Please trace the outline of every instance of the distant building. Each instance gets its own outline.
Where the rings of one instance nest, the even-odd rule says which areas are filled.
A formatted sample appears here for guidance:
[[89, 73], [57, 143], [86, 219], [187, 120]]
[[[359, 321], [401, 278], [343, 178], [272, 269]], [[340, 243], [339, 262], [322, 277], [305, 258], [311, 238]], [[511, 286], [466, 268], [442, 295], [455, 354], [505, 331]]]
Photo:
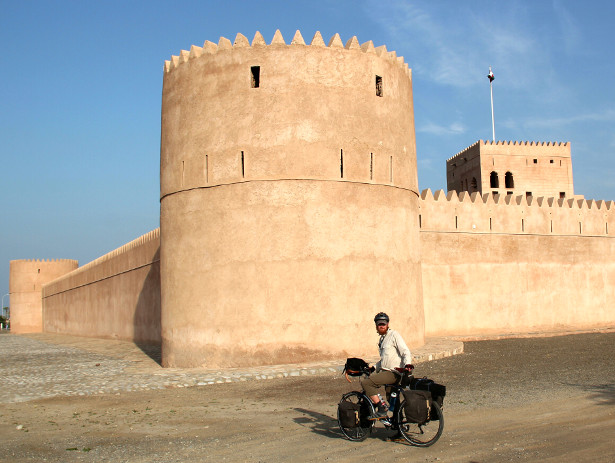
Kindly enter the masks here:
[[493, 142], [481, 140], [447, 160], [447, 190], [459, 193], [465, 191], [470, 193], [477, 192], [481, 194], [487, 193], [507, 195], [519, 195], [540, 197], [571, 198], [575, 197], [574, 193], [570, 143], [530, 142]]

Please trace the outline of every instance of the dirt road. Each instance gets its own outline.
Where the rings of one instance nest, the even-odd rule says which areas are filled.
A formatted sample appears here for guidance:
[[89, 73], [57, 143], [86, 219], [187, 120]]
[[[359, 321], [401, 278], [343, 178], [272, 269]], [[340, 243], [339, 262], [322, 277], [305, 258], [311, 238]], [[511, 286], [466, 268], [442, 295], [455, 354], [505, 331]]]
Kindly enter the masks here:
[[4, 405], [0, 412], [0, 461], [22, 462], [43, 461], [150, 462], [246, 461], [253, 462], [302, 461], [392, 461], [494, 462], [509, 461], [582, 461], [615, 462], [615, 371], [612, 360], [615, 355], [615, 333], [466, 343], [463, 355], [419, 365], [416, 375], [426, 375], [447, 385], [448, 393], [445, 403], [445, 427], [443, 437], [431, 448], [423, 449], [385, 441], [388, 431], [380, 427], [363, 443], [353, 443], [342, 439], [335, 420], [336, 402], [343, 393], [355, 387], [338, 375], [278, 379], [75, 398], [56, 398]]

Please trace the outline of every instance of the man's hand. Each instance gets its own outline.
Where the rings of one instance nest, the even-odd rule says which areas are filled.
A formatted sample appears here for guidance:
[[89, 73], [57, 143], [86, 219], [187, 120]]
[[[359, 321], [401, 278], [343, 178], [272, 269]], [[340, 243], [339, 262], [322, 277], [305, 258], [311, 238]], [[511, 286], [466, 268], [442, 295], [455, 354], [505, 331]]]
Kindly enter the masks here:
[[376, 369], [375, 366], [372, 366], [367, 369], [367, 370], [370, 374], [375, 372]]
[[412, 364], [406, 364], [404, 368], [406, 370], [411, 372], [414, 368], [414, 365]]

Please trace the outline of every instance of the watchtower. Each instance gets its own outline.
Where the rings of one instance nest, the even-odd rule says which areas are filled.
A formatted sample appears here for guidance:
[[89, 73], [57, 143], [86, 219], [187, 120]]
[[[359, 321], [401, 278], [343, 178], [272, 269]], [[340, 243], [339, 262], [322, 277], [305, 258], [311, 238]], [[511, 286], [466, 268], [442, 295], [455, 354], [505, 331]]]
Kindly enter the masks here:
[[532, 142], [494, 142], [481, 140], [447, 160], [447, 191], [455, 190], [459, 193], [463, 191], [509, 195], [538, 196], [560, 198], [570, 198], [574, 196], [570, 143]]
[[180, 53], [165, 64], [162, 103], [161, 162], [161, 274], [163, 365], [168, 366], [231, 366], [295, 362], [347, 355], [373, 355], [374, 347], [365, 338], [373, 335], [373, 315], [380, 311], [390, 312], [393, 326], [401, 332], [410, 346], [424, 344], [424, 326], [418, 228], [418, 191], [411, 73], [401, 57], [369, 42], [360, 45], [355, 36], [344, 45], [337, 33], [326, 46], [319, 31], [307, 46], [298, 30], [289, 45], [278, 30], [269, 46], [258, 31], [251, 42], [239, 33], [233, 43], [225, 38]]
[[42, 295], [41, 291], [43, 285], [77, 268], [79, 261], [67, 259], [41, 260], [10, 260], [9, 285], [9, 290], [11, 298], [11, 332], [17, 333], [43, 332]]

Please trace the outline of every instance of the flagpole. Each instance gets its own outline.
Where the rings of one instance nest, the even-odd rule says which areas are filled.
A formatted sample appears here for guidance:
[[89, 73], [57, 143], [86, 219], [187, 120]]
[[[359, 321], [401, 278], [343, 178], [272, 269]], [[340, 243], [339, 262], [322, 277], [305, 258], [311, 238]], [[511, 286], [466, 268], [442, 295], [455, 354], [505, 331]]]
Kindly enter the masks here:
[[494, 78], [490, 65], [489, 70], [489, 75], [488, 75], [490, 82], [491, 103], [492, 124], [492, 131], [493, 141], [495, 144], [495, 138], [494, 119], [493, 98], [493, 85], [492, 85]]

